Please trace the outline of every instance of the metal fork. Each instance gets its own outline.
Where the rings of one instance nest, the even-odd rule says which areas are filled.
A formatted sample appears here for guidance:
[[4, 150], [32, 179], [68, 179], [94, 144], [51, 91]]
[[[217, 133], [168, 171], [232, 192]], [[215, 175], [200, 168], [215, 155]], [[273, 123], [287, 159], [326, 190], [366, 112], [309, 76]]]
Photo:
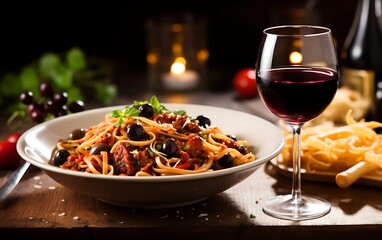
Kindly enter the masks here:
[[25, 162], [16, 169], [11, 175], [8, 179], [5, 184], [3, 184], [0, 188], [0, 204], [7, 198], [17, 185], [27, 170], [29, 168], [30, 164], [29, 162]]

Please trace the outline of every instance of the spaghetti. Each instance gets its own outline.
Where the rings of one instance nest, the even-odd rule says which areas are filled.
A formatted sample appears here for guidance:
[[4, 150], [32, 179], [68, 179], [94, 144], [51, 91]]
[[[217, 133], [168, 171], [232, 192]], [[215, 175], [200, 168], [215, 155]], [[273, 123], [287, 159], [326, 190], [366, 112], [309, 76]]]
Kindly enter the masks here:
[[210, 124], [210, 120], [206, 115], [201, 115], [196, 118], [188, 115], [183, 111], [170, 111], [153, 96], [150, 101], [135, 102], [123, 110], [116, 110], [106, 114], [104, 120], [97, 125], [84, 129], [76, 129], [76, 134], [71, 134], [70, 138], [59, 141], [52, 155], [53, 163], [62, 168], [95, 174], [129, 176], [159, 176], [193, 174], [222, 169], [244, 164], [255, 160], [255, 155], [251, 152], [247, 140], [237, 140], [235, 136], [227, 135], [219, 128]]

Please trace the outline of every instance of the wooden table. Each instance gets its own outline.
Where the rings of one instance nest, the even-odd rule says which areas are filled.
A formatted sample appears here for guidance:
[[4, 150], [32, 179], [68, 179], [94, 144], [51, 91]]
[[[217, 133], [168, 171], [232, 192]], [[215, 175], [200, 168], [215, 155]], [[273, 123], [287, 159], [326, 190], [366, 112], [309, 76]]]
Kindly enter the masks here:
[[[333, 210], [327, 215], [318, 219], [302, 221], [288, 221], [270, 217], [262, 212], [262, 206], [265, 200], [291, 191], [291, 179], [279, 174], [271, 164], [267, 164], [241, 183], [204, 201], [189, 206], [166, 209], [133, 209], [111, 205], [73, 191], [62, 186], [51, 179], [42, 171], [32, 166], [4, 204], [0, 205], [0, 234], [15, 238], [42, 239], [110, 239], [114, 238], [133, 239], [286, 239], [379, 239], [382, 234], [382, 189], [378, 187], [354, 185], [344, 190], [331, 183], [304, 181], [302, 185], [303, 194], [309, 194], [325, 198], [331, 202]], [[265, 108], [259, 99], [236, 101], [233, 93], [192, 93], [188, 94], [158, 96], [162, 102], [184, 102], [224, 107], [248, 112], [273, 121], [277, 121]], [[5, 181], [10, 171], [0, 171], [1, 183]], [[120, 99], [116, 104], [126, 104], [131, 99]], [[142, 96], [139, 100], [145, 99], [149, 96]], [[2, 135], [6, 134], [3, 130]]]

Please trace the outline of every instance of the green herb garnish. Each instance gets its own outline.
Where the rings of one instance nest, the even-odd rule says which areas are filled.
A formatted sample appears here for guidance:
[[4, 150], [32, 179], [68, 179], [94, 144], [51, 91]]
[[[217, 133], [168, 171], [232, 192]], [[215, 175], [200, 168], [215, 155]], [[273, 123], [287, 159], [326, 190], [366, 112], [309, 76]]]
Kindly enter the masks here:
[[127, 107], [123, 110], [114, 110], [111, 112], [111, 116], [114, 118], [118, 118], [119, 119], [116, 125], [116, 127], [118, 127], [122, 124], [123, 120], [123, 119], [128, 118], [134, 116], [139, 116], [140, 111], [137, 109], [133, 107], [129, 106], [130, 107]]
[[157, 97], [154, 94], [149, 101], [133, 101], [133, 104], [128, 106], [123, 110], [114, 110], [110, 113], [113, 118], [117, 118], [119, 119], [116, 125], [118, 127], [122, 124], [123, 120], [123, 119], [135, 116], [140, 116], [140, 112], [139, 107], [145, 104], [149, 104], [153, 107], [154, 111], [156, 114], [160, 114], [163, 112], [171, 112], [162, 104], [161, 104]]
[[191, 147], [189, 146], [191, 145], [187, 144], [183, 147], [182, 151], [183, 149], [184, 151], [189, 149]]
[[178, 110], [173, 112], [175, 113], [175, 114], [183, 116], [186, 115], [186, 111], [182, 110]]
[[150, 148], [146, 148], [148, 152], [150, 157], [153, 158], [154, 158], [155, 154], [154, 153]]
[[198, 135], [203, 138], [206, 139], [207, 137], [207, 135], [201, 132], [198, 132]]

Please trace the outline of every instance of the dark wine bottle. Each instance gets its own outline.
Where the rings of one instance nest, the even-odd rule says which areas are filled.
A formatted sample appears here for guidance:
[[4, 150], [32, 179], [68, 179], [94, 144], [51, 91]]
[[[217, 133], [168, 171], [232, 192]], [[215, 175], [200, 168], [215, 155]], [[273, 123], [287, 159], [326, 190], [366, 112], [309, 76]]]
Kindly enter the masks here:
[[345, 41], [341, 56], [342, 61], [341, 74], [341, 85], [359, 91], [370, 103], [370, 108], [367, 117], [373, 120], [382, 121], [382, 15], [382, 0], [359, 0], [355, 17], [348, 35]]

